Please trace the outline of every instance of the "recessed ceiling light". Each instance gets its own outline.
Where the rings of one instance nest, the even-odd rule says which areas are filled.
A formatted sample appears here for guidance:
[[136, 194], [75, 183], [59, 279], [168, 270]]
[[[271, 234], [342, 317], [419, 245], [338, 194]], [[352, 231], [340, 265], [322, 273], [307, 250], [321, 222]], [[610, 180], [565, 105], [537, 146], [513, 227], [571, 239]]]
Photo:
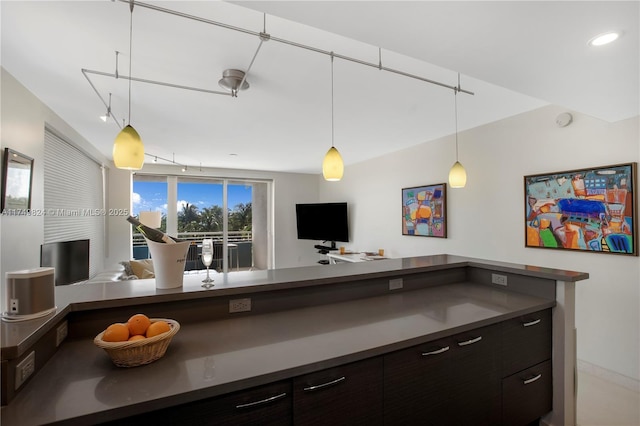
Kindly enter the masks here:
[[236, 153], [231, 153], [228, 155], [234, 157], [237, 156], [239, 155]]
[[620, 37], [620, 33], [613, 31], [611, 32], [603, 33], [589, 40], [588, 44], [592, 46], [600, 46], [608, 44], [616, 40]]

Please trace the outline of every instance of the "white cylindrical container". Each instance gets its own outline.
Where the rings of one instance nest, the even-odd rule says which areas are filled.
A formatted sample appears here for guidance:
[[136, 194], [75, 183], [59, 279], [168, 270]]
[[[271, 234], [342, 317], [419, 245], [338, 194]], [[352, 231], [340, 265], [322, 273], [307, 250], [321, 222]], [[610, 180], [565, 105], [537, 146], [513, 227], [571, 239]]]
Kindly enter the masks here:
[[156, 284], [156, 288], [161, 289], [168, 289], [181, 287], [183, 284], [183, 280], [187, 254], [191, 243], [190, 241], [179, 242], [172, 244], [159, 243], [146, 239], [150, 252], [153, 263]]

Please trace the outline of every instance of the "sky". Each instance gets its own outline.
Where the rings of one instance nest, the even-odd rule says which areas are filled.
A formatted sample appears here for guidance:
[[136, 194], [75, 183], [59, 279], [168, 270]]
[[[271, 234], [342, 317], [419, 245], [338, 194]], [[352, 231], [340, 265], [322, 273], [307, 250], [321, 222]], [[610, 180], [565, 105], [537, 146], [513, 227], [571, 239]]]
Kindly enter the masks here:
[[[199, 211], [206, 207], [210, 207], [214, 205], [218, 205], [222, 207], [222, 184], [184, 183], [178, 183], [178, 189], [176, 211], [181, 211], [184, 205], [188, 203], [195, 205]], [[167, 182], [156, 182], [134, 181], [132, 200], [134, 216], [138, 215], [140, 211], [160, 211], [165, 215], [167, 212]], [[241, 203], [247, 204], [251, 202], [252, 196], [252, 189], [251, 185], [246, 185], [228, 184], [228, 205], [229, 209], [233, 210], [235, 206]]]

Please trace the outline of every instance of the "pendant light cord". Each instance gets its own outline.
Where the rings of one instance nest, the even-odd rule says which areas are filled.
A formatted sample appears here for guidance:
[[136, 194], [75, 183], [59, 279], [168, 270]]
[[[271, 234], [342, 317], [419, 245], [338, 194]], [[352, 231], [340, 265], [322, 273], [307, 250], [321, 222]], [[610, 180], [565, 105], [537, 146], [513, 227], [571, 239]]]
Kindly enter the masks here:
[[455, 119], [455, 133], [456, 155], [456, 162], [458, 162], [458, 127], [457, 106], [457, 94], [460, 90], [460, 75], [458, 72], [458, 85], [454, 90], [454, 97]]
[[455, 116], [455, 134], [456, 154], [456, 161], [458, 161], [458, 137], [457, 108], [457, 90], [454, 91], [454, 96]]
[[331, 53], [331, 120], [332, 142], [332, 147], [334, 147], [334, 73], [333, 69], [334, 59], [334, 55], [332, 51]]
[[133, 0], [130, 0], [130, 44], [129, 49], [130, 54], [129, 67], [128, 92], [128, 123], [130, 126], [131, 108], [131, 76], [132, 54], [132, 23], [134, 3]]

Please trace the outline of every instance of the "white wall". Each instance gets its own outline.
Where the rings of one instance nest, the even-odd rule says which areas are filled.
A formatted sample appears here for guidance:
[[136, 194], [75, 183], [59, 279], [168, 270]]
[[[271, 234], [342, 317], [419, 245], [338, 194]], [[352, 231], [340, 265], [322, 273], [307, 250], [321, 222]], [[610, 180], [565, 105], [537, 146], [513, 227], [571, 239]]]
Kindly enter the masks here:
[[320, 196], [323, 201], [349, 201], [350, 207], [351, 243], [347, 246], [358, 250], [375, 250], [382, 247], [392, 257], [445, 253], [588, 272], [591, 279], [577, 283], [578, 358], [633, 379], [639, 380], [640, 304], [640, 258], [608, 254], [569, 252], [524, 247], [524, 175], [640, 161], [639, 117], [616, 123], [608, 123], [574, 112], [574, 122], [567, 128], [556, 127], [555, 117], [564, 110], [553, 105], [474, 129], [459, 134], [459, 157], [468, 174], [468, 183], [464, 189], [448, 189], [448, 239], [401, 236], [401, 188], [446, 182], [449, 169], [455, 160], [454, 137], [440, 139], [389, 155], [347, 167], [342, 182], [321, 182]]
[[[90, 144], [25, 88], [2, 67], [1, 72], [1, 85], [0, 146], [3, 152], [6, 146], [34, 159], [34, 167], [31, 208], [36, 214], [43, 211], [44, 204], [44, 136], [45, 124], [49, 125], [67, 140], [83, 150], [102, 164], [104, 159], [100, 155]], [[44, 220], [42, 215], [28, 216], [15, 216], [1, 215], [0, 220], [0, 275], [3, 285], [6, 272], [39, 267], [40, 247], [44, 239]]]

